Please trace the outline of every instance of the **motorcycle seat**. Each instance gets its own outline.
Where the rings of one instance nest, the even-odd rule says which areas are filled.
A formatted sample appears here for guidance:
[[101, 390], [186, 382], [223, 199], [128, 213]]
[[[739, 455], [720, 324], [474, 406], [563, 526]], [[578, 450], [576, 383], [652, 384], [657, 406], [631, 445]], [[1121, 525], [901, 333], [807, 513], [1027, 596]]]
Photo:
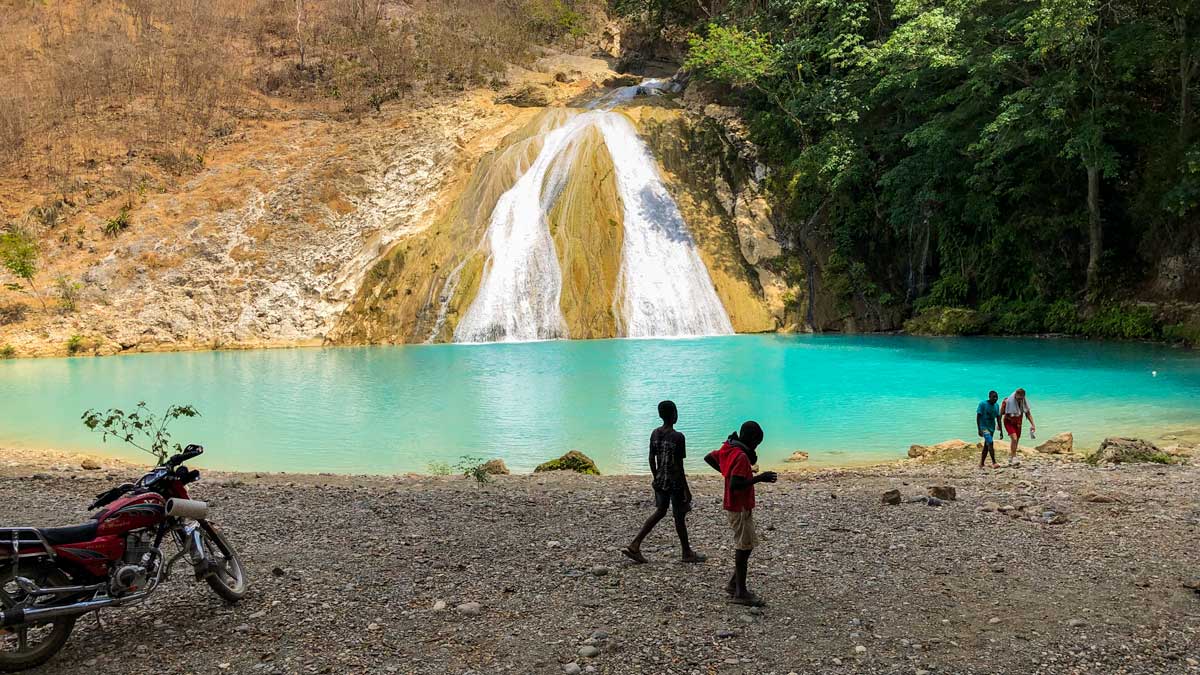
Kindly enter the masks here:
[[38, 529], [48, 544], [52, 546], [84, 542], [94, 539], [99, 525], [98, 521], [92, 521], [78, 525]]

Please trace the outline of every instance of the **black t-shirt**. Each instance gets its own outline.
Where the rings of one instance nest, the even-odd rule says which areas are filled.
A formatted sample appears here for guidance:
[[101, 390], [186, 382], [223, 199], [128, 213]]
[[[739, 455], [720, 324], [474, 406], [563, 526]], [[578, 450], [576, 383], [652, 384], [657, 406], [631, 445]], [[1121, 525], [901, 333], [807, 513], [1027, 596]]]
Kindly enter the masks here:
[[669, 491], [684, 489], [686, 485], [686, 478], [684, 470], [685, 446], [685, 438], [683, 434], [675, 430], [667, 431], [660, 427], [653, 431], [650, 439], [649, 450], [655, 460], [654, 465], [658, 467], [652, 485], [656, 490]]

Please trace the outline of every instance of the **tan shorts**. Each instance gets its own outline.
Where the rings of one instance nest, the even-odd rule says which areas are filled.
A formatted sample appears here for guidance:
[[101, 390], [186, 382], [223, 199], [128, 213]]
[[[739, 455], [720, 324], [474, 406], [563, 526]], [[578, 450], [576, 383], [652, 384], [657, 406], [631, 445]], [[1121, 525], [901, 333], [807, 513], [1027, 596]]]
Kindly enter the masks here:
[[728, 522], [733, 532], [734, 546], [736, 550], [752, 550], [758, 543], [758, 538], [755, 529], [752, 510], [745, 511], [727, 511]]

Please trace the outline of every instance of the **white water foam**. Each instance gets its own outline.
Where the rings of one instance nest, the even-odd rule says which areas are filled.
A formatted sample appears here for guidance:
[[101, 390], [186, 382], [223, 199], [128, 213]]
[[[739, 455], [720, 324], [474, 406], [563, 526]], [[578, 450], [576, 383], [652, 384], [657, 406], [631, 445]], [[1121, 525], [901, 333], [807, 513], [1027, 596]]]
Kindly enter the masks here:
[[511, 188], [500, 197], [489, 222], [487, 233], [489, 257], [477, 295], [456, 328], [454, 338], [456, 342], [496, 342], [541, 340], [568, 337], [566, 323], [560, 307], [562, 276], [548, 222], [548, 214], [567, 179], [568, 163], [555, 161], [582, 131], [594, 122], [594, 113], [585, 113], [571, 118], [562, 126], [549, 132], [537, 157]]
[[660, 79], [612, 91], [591, 105], [592, 110], [573, 117], [547, 134], [541, 151], [530, 167], [499, 200], [488, 225], [487, 240], [490, 255], [477, 295], [455, 330], [455, 342], [528, 341], [569, 337], [560, 305], [562, 278], [547, 218], [568, 177], [581, 136], [592, 127], [599, 129], [613, 162], [624, 219], [624, 239], [617, 291], [613, 309], [621, 337], [672, 337], [729, 334], [734, 331], [682, 216], [662, 181], [656, 162], [628, 118], [610, 109], [639, 95], [657, 94], [673, 85]]
[[616, 113], [606, 113], [598, 122], [615, 167], [618, 191], [623, 205], [624, 235], [618, 293], [614, 309], [620, 334], [631, 337], [691, 336], [729, 334], [735, 332], [726, 312], [716, 293], [710, 276], [676, 204], [665, 187], [655, 161], [628, 118]]

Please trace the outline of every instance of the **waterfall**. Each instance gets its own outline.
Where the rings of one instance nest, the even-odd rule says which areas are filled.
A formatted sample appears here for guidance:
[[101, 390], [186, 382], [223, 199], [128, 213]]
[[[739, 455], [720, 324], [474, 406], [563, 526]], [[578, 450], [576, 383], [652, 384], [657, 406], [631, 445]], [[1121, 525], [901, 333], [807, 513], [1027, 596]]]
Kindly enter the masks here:
[[[620, 269], [612, 304], [619, 335], [631, 337], [663, 337], [728, 334], [734, 331], [682, 216], [666, 188], [655, 160], [627, 117], [611, 109], [639, 95], [656, 95], [673, 86], [667, 81], [655, 80], [614, 90], [544, 134], [543, 146], [530, 166], [499, 199], [488, 223], [484, 244], [488, 257], [476, 296], [453, 332], [455, 342], [526, 341], [569, 337], [561, 303], [563, 281], [549, 216], [576, 163], [581, 144], [590, 130], [598, 130], [615, 168], [612, 174], [621, 203], [623, 235]], [[594, 227], [604, 222], [601, 214], [588, 214]]]
[[599, 123], [616, 169], [616, 180], [624, 211], [624, 240], [618, 292], [614, 301], [614, 310], [622, 336], [637, 337], [713, 335], [734, 333], [733, 327], [716, 293], [711, 279], [676, 204], [663, 183], [655, 161], [629, 120], [618, 113], [605, 113]]

